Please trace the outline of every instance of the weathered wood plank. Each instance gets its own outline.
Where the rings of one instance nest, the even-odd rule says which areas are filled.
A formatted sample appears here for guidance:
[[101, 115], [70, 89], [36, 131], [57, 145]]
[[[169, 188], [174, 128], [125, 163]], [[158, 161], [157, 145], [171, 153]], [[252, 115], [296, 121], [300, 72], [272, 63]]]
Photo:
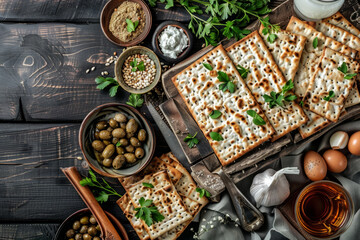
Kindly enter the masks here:
[[[21, 0], [0, 0], [0, 21], [17, 22], [65, 22], [88, 23], [98, 23], [103, 7], [109, 0], [29, 0], [25, 1]], [[165, 9], [165, 4], [159, 3], [157, 6], [151, 9], [154, 21], [174, 20], [179, 21], [186, 22], [190, 21], [190, 16], [184, 8]]]

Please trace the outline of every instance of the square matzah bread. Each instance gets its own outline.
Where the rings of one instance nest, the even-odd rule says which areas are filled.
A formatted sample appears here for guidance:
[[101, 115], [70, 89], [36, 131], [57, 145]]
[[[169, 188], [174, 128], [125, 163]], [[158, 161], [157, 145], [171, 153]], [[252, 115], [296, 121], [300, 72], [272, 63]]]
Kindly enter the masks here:
[[280, 31], [275, 34], [279, 37], [272, 43], [266, 40], [268, 35], [264, 35], [261, 31], [265, 28], [261, 24], [259, 32], [272, 55], [276, 63], [282, 72], [286, 80], [294, 79], [306, 41], [306, 37], [296, 34], [288, 32], [283, 30], [278, 30]]
[[304, 139], [319, 131], [331, 123], [330, 121], [325, 118], [321, 117], [320, 115], [316, 114], [309, 110], [305, 109], [304, 110], [309, 120], [308, 121], [308, 122], [300, 127], [299, 130], [301, 137]]
[[358, 29], [354, 26], [339, 12], [338, 12], [335, 14], [325, 19], [322, 20], [326, 22], [327, 22], [343, 29], [347, 31], [356, 36], [360, 37], [360, 30]]
[[[155, 239], [177, 226], [188, 221], [188, 220], [192, 219], [192, 215], [189, 213], [180, 196], [177, 192], [165, 170], [160, 172], [145, 176], [142, 180], [132, 185], [127, 192], [135, 208], [140, 207], [139, 200], [141, 198], [153, 200], [153, 205], [157, 207], [158, 211], [165, 217], [163, 221], [155, 223], [155, 222], [150, 226], [146, 225], [144, 221], [142, 220], [144, 228], [148, 233], [151, 239]], [[154, 188], [145, 187], [141, 184], [144, 182], [152, 184]]]
[[282, 91], [282, 87], [286, 84], [287, 79], [285, 79], [264, 42], [258, 32], [255, 31], [226, 49], [229, 56], [235, 65], [239, 65], [251, 71], [247, 75], [247, 76], [244, 80], [257, 101], [260, 105], [268, 119], [276, 131], [275, 139], [279, 138], [299, 127], [308, 120], [302, 109], [295, 101], [287, 102], [284, 101], [284, 108], [277, 106], [270, 108], [269, 103], [266, 103], [263, 96], [265, 94], [269, 95], [273, 91], [277, 93]]
[[[348, 73], [352, 74], [358, 72], [359, 68], [359, 64], [352, 59], [340, 53], [327, 48], [325, 48], [318, 67], [311, 80], [303, 101], [304, 103], [304, 107], [332, 121], [337, 121], [343, 109], [345, 100], [346, 100], [355, 81], [355, 77], [349, 80], [344, 79], [344, 74], [337, 69], [339, 67], [345, 62], [348, 68]], [[335, 92], [335, 97], [330, 99], [330, 101], [324, 100], [324, 97], [328, 96], [330, 91]]]
[[[173, 82], [187, 106], [193, 117], [197, 122], [200, 128], [209, 142], [222, 165], [228, 165], [243, 155], [269, 139], [274, 132], [274, 130], [244, 82], [241, 78], [239, 73], [221, 45], [219, 45], [172, 78]], [[217, 78], [217, 71], [223, 71], [231, 78], [236, 87], [235, 92], [231, 94], [228, 90], [224, 92], [219, 89], [220, 82]], [[253, 123], [253, 119], [245, 112], [248, 110], [255, 110], [267, 123], [262, 126], [258, 126]], [[210, 132], [218, 132], [222, 136], [224, 140], [218, 142], [210, 138]], [[219, 110], [223, 114], [219, 119], [211, 119], [209, 116], [213, 110]], [[212, 65], [213, 69], [211, 72], [203, 66], [203, 62]]]
[[[356, 57], [357, 51], [326, 36], [322, 33], [318, 31], [314, 28], [298, 19], [296, 17], [292, 17], [289, 22], [287, 26], [286, 30], [306, 37], [307, 39], [301, 58], [299, 67], [294, 79], [295, 90], [295, 94], [299, 96], [299, 97], [303, 97], [307, 89], [309, 82], [311, 78], [314, 74], [317, 66], [318, 66], [324, 47], [327, 47], [333, 50], [354, 58]], [[313, 40], [317, 37], [318, 39], [318, 44], [317, 48], [313, 48]]]

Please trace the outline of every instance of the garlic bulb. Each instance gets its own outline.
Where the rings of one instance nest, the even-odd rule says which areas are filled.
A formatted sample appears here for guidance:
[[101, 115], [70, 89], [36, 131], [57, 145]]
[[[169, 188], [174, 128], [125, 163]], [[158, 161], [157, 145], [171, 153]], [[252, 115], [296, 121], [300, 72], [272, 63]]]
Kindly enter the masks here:
[[330, 138], [330, 142], [331, 148], [336, 149], [344, 149], [347, 145], [349, 140], [349, 136], [346, 132], [342, 131], [336, 131]]
[[252, 184], [250, 188], [250, 192], [257, 204], [258, 208], [260, 205], [268, 207], [278, 205], [282, 203], [290, 194], [290, 187], [288, 182], [284, 174], [299, 174], [300, 170], [296, 167], [287, 167], [289, 168], [284, 168], [276, 172], [274, 169], [268, 169], [265, 171], [256, 175], [253, 180]]

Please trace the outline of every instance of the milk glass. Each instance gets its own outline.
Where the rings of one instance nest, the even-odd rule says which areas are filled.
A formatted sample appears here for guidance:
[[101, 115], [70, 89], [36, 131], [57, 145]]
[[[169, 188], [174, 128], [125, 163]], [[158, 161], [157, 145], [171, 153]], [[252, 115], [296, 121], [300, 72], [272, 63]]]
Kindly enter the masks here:
[[294, 0], [294, 9], [297, 15], [304, 20], [310, 21], [314, 21], [321, 20], [321, 19], [329, 17], [339, 11], [339, 10], [344, 3], [344, 0]]

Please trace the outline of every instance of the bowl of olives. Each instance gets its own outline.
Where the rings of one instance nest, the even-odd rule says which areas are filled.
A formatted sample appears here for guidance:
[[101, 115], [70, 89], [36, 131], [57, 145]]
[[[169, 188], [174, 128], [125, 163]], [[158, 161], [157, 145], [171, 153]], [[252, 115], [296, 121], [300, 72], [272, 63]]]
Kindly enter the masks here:
[[[95, 217], [93, 216], [88, 208], [84, 208], [74, 213], [67, 218], [60, 226], [56, 233], [54, 240], [101, 240], [102, 238], [100, 225], [98, 223]], [[105, 212], [110, 221], [111, 221], [121, 237], [125, 240], [129, 240], [125, 229], [122, 225], [111, 213]]]
[[83, 121], [80, 128], [79, 139], [80, 146], [86, 160], [91, 168], [103, 176], [118, 178], [132, 175], [137, 173], [146, 167], [152, 158], [155, 150], [155, 137], [153, 129], [146, 119], [134, 108], [125, 104], [115, 103], [109, 103], [97, 107], [88, 114]]

